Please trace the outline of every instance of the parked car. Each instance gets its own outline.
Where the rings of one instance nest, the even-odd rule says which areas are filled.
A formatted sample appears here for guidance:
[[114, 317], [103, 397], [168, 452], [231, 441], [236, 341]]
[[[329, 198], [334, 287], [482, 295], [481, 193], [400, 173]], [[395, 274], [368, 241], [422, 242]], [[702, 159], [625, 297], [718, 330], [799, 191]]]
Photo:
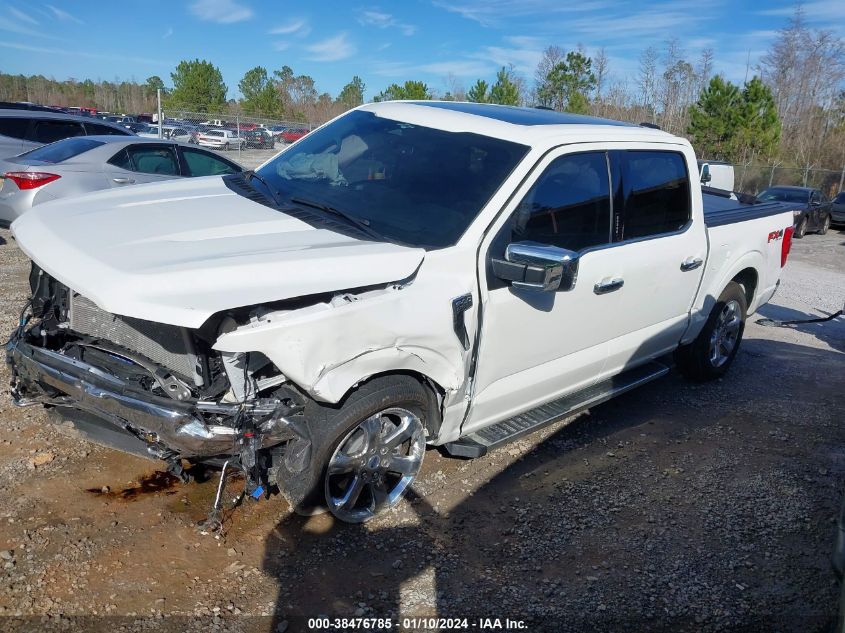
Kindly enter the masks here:
[[197, 139], [199, 145], [222, 150], [226, 150], [243, 147], [245, 140], [237, 135], [234, 131], [226, 129], [216, 129], [212, 128], [198, 134]]
[[136, 122], [134, 123], [125, 123], [121, 124], [123, 127], [136, 134], [146, 131], [149, 127], [147, 123], [141, 122]]
[[845, 224], [845, 191], [837, 193], [837, 196], [833, 199], [831, 207], [831, 223], [839, 225]]
[[281, 140], [286, 143], [292, 143], [300, 139], [308, 134], [309, 130], [305, 128], [286, 128], [281, 134]]
[[777, 186], [766, 189], [758, 195], [758, 199], [765, 201], [780, 201], [799, 206], [793, 210], [794, 220], [794, 238], [799, 239], [803, 238], [807, 231], [814, 231], [824, 235], [831, 225], [831, 202], [825, 198], [819, 189], [795, 186]]
[[0, 160], [0, 225], [6, 226], [34, 206], [48, 201], [104, 189], [125, 187], [134, 184], [157, 182], [177, 178], [240, 173], [242, 169], [239, 165], [212, 152], [171, 141], [162, 141], [137, 137], [103, 136], [90, 136], [65, 139], [33, 150], [16, 157]]
[[0, 159], [16, 155], [28, 150], [69, 137], [92, 135], [105, 135], [134, 136], [131, 132], [123, 127], [92, 118], [40, 111], [14, 110], [0, 110]]
[[263, 129], [257, 129], [249, 131], [243, 132], [242, 135], [245, 142], [245, 147], [252, 148], [271, 149], [275, 147], [275, 142], [273, 137], [270, 133]]
[[[161, 129], [162, 131], [162, 138], [194, 144], [198, 143], [199, 134], [184, 128], [171, 126], [167, 125], [163, 125]], [[159, 133], [158, 126], [146, 126], [145, 131], [137, 133], [139, 136], [149, 138], [159, 138], [158, 133]]]
[[288, 129], [287, 126], [279, 125], [274, 125], [269, 128], [270, 133], [273, 135], [275, 140], [281, 140], [282, 133]]
[[450, 102], [392, 103], [363, 104], [317, 130], [251, 173], [148, 186], [66, 200], [35, 208], [13, 223], [13, 235], [32, 262], [30, 311], [8, 345], [12, 399], [86, 411], [177, 468], [179, 458], [240, 465], [249, 495], [277, 486], [301, 512], [322, 504], [342, 521], [360, 522], [397, 503], [421, 469], [426, 445], [440, 445], [450, 454], [468, 459], [666, 374], [672, 353], [682, 374], [699, 381], [724, 377], [739, 349], [746, 319], [773, 297], [789, 252], [793, 216], [781, 202], [751, 204], [701, 192], [695, 155], [688, 141], [662, 131], [606, 120], [534, 109]]

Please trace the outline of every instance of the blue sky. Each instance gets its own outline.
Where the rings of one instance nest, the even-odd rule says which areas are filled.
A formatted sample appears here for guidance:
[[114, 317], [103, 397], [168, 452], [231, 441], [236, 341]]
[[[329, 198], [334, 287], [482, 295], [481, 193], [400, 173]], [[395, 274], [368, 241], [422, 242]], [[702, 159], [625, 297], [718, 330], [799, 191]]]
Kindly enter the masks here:
[[[468, 88], [477, 78], [492, 79], [498, 67], [511, 64], [530, 81], [542, 50], [551, 43], [570, 50], [581, 44], [590, 54], [603, 45], [609, 55], [612, 78], [634, 82], [640, 52], [650, 44], [659, 47], [670, 37], [678, 37], [692, 62], [705, 46], [715, 50], [714, 68], [735, 82], [744, 80], [749, 54], [752, 68], [795, 8], [791, 0], [756, 2], [721, 0], [680, 0], [655, 3], [599, 0], [415, 0], [370, 3], [365, 0], [307, 2], [248, 0], [125, 1], [118, 3], [23, 0], [0, 0], [0, 71], [50, 76], [60, 79], [143, 79], [156, 73], [170, 84], [170, 72], [181, 59], [208, 59], [222, 70], [231, 97], [238, 96], [237, 84], [245, 71], [258, 64], [272, 70], [288, 64], [298, 74], [309, 74], [316, 80], [318, 89], [335, 95], [355, 73], [366, 82], [368, 98], [393, 82], [419, 78], [440, 93], [446, 92], [449, 73]], [[845, 0], [816, 0], [803, 3], [806, 19], [813, 27], [830, 28], [845, 36]]]

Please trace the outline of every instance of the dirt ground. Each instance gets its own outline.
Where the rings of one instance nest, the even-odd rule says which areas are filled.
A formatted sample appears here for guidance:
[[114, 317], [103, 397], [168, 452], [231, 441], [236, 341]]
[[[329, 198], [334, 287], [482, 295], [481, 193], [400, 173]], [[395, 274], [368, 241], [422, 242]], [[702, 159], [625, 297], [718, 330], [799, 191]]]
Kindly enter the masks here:
[[[283, 631], [317, 630], [308, 617], [393, 617], [392, 630], [432, 630], [438, 623], [400, 628], [403, 617], [424, 615], [466, 619], [466, 630], [494, 630], [479, 618], [510, 618], [529, 631], [826, 631], [833, 622], [838, 587], [829, 564], [845, 470], [845, 319], [791, 329], [764, 327], [754, 322], [762, 316], [784, 319], [827, 314], [841, 308], [845, 297], [845, 231], [797, 240], [775, 302], [751, 318], [737, 359], [726, 379], [702, 386], [688, 385], [676, 373], [475, 461], [458, 461], [429, 449], [414, 494], [396, 509], [363, 526], [337, 524], [327, 515], [304, 518], [292, 515], [282, 498], [248, 502], [227, 517], [225, 536], [202, 535], [194, 525], [210, 508], [216, 482], [181, 484], [158, 472], [162, 464], [90, 444], [37, 408], [14, 408], [9, 401], [7, 368], [0, 371], [0, 629], [22, 631], [63, 630]], [[28, 264], [7, 231], [0, 231], [0, 331], [9, 333], [25, 298]]]

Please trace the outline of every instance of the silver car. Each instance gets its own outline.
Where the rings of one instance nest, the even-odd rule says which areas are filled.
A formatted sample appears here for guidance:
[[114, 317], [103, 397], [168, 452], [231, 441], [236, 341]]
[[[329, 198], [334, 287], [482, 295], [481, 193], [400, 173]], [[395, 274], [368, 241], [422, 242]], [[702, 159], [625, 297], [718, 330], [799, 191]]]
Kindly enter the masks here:
[[173, 141], [135, 137], [101, 136], [88, 136], [65, 139], [4, 160], [0, 160], [0, 226], [7, 226], [34, 205], [59, 198], [111, 188], [123, 187], [138, 183], [160, 182], [169, 179], [238, 173], [244, 170], [241, 166], [210, 151]]

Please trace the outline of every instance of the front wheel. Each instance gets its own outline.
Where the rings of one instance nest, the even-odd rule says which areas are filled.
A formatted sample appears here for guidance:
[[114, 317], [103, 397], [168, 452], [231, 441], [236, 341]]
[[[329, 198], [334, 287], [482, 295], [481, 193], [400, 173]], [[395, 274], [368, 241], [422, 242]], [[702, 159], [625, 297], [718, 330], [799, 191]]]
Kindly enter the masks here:
[[223, 144], [223, 151], [228, 151], [230, 148], [230, 146], [228, 142]]
[[304, 413], [309, 420], [311, 448], [309, 466], [303, 471], [295, 472], [285, 469], [279, 472], [278, 483], [280, 489], [300, 514], [310, 514], [327, 509], [339, 520], [352, 523], [364, 522], [398, 503], [418, 475], [423, 461], [430, 415], [436, 415], [437, 405], [433, 393], [414, 377], [403, 375], [377, 377], [356, 388], [339, 407], [310, 401]]
[[818, 234], [825, 235], [828, 231], [830, 227], [831, 223], [831, 215], [826, 215], [823, 223], [821, 228], [819, 229]]
[[808, 221], [806, 217], [801, 220], [794, 232], [793, 238], [800, 239], [804, 237], [806, 233]]
[[675, 361], [680, 372], [689, 379], [702, 382], [718, 378], [725, 374], [737, 354], [743, 335], [747, 309], [747, 299], [743, 289], [738, 283], [731, 281], [716, 302], [702, 330], [692, 343], [680, 346], [675, 353]]

